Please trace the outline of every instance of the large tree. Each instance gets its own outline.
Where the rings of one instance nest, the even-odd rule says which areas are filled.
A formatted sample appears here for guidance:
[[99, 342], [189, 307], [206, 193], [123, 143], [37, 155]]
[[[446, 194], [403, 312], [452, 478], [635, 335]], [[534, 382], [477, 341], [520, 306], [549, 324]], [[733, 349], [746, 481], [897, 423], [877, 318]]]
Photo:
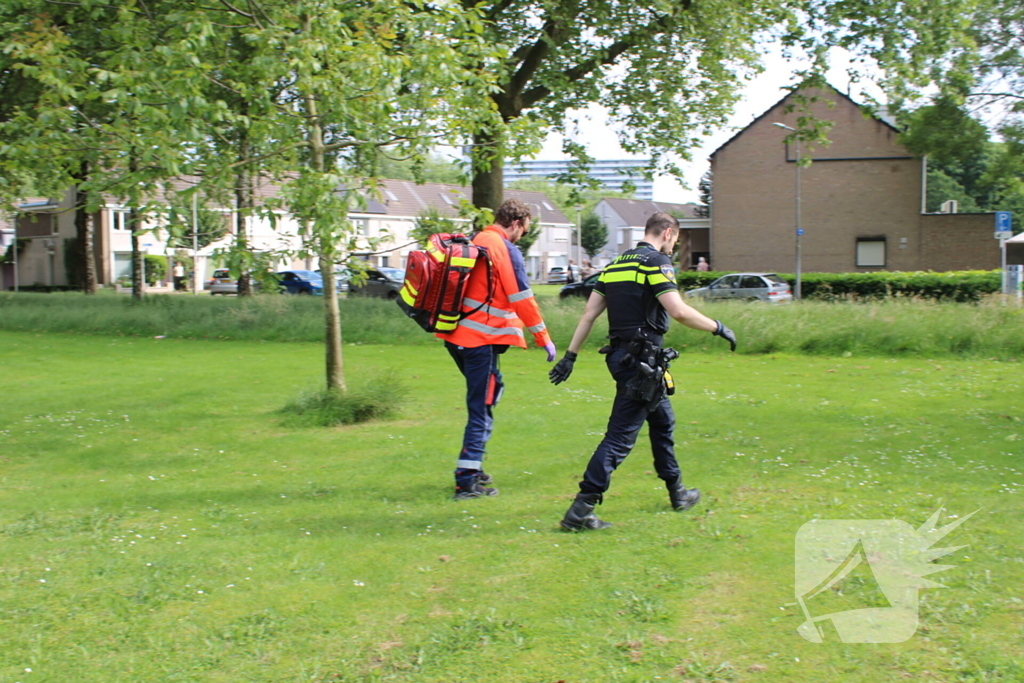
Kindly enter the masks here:
[[179, 172], [183, 145], [180, 103], [172, 96], [182, 84], [174, 72], [163, 67], [159, 52], [169, 6], [156, 1], [140, 7], [130, 3], [116, 6], [91, 1], [51, 3], [40, 0], [22, 0], [4, 6], [21, 17], [21, 21], [4, 20], [5, 53], [11, 57], [10, 68], [36, 85], [28, 90], [33, 97], [22, 97], [4, 119], [0, 132], [5, 141], [3, 166], [24, 171], [36, 190], [53, 196], [74, 187], [80, 255], [87, 293], [95, 288], [95, 271], [91, 264], [91, 217], [111, 195], [120, 199], [129, 207], [128, 224], [132, 232], [133, 296], [142, 297], [144, 267], [138, 240], [146, 218], [152, 214], [159, 189]]
[[[492, 41], [509, 43], [508, 57], [488, 67], [497, 71], [499, 87], [490, 94], [494, 116], [473, 131], [473, 201], [477, 206], [494, 207], [501, 202], [504, 161], [537, 151], [539, 138], [551, 129], [572, 130], [567, 114], [595, 103], [605, 106], [621, 129], [620, 141], [625, 151], [649, 156], [658, 169], [679, 173], [667, 156], [674, 153], [685, 159], [698, 144], [697, 136], [725, 122], [745, 77], [760, 69], [760, 46], [775, 42], [792, 54], [812, 57], [813, 66], [804, 73], [821, 76], [827, 67], [830, 46], [840, 46], [887, 69], [890, 91], [901, 83], [921, 83], [931, 71], [974, 43], [969, 34], [972, 12], [980, 1], [1010, 4], [1011, 0], [948, 0], [942, 3], [909, 3], [902, 0], [727, 0], [711, 3], [677, 0], [653, 2], [593, 0], [488, 0], [482, 3]], [[584, 146], [570, 142], [565, 149], [586, 161]], [[812, 127], [801, 135], [809, 141], [820, 138], [821, 131]]]
[[[599, 102], [608, 107], [614, 118], [626, 127], [621, 141], [626, 151], [647, 153], [665, 167], [664, 154], [674, 152], [687, 156], [694, 134], [724, 120], [734, 102], [741, 75], [752, 71], [756, 62], [756, 38], [791, 18], [785, 0], [772, 0], [750, 3], [728, 2], [708, 4], [684, 0], [651, 2], [594, 0], [493, 0], [481, 4], [488, 20], [487, 31], [494, 43], [509, 41], [508, 57], [487, 67], [496, 70], [499, 87], [489, 94], [494, 116], [473, 131], [473, 202], [478, 206], [494, 208], [501, 203], [504, 160], [537, 150], [537, 140], [550, 128], [564, 127], [567, 111]], [[579, 145], [568, 146], [574, 154], [585, 151]]]

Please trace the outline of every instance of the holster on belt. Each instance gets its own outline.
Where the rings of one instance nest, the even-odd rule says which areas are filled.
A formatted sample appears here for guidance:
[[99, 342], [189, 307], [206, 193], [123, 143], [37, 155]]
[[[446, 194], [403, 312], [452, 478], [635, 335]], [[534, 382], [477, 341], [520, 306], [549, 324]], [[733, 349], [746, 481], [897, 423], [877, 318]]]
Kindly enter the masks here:
[[625, 385], [627, 397], [646, 404], [649, 411], [654, 410], [665, 396], [674, 394], [675, 389], [673, 380], [668, 372], [671, 361], [678, 357], [678, 352], [671, 348], [665, 349], [660, 348], [660, 344], [651, 339], [650, 335], [646, 330], [640, 329], [629, 342], [626, 355], [622, 362], [623, 367], [637, 367], [637, 372]]

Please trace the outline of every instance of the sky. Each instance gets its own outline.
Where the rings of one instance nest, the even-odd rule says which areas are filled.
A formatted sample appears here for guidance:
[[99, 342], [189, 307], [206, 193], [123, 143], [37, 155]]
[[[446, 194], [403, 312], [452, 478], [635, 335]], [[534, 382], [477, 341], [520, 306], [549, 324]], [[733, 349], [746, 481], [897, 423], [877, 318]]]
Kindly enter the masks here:
[[[687, 189], [673, 175], [655, 177], [654, 190], [654, 201], [682, 203], [699, 201], [697, 189], [700, 178], [709, 166], [708, 157], [718, 147], [784, 96], [786, 88], [796, 82], [792, 72], [807, 67], [807, 63], [787, 61], [778, 51], [771, 51], [765, 58], [765, 70], [748, 83], [727, 125], [705, 139], [703, 145], [692, 152], [692, 162], [681, 162]], [[615, 128], [609, 124], [606, 111], [597, 104], [578, 114], [580, 119], [578, 141], [586, 144], [589, 154], [596, 159], [628, 159], [637, 157], [624, 152], [618, 144]], [[845, 53], [835, 51], [831, 54], [833, 66], [827, 76], [829, 82], [842, 92], [848, 92], [855, 101], [866, 102], [864, 92], [884, 102], [882, 91], [872, 83], [859, 83], [851, 86], [847, 69], [851, 64]], [[547, 160], [567, 158], [561, 151], [562, 137], [552, 133], [545, 141], [543, 149], [535, 158]]]

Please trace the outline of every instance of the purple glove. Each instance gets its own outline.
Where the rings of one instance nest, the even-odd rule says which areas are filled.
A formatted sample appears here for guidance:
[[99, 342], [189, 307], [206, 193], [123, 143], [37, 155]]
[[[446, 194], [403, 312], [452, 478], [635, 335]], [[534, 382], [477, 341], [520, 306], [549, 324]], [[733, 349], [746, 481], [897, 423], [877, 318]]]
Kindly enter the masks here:
[[552, 362], [556, 359], [557, 351], [554, 342], [549, 342], [543, 347], [547, 353], [547, 362]]

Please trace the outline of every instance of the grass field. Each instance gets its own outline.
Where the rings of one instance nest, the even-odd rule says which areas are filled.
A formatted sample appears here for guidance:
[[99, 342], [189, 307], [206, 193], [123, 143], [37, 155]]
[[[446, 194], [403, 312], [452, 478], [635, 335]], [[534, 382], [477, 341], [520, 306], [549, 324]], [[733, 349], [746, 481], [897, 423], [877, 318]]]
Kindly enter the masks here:
[[[502, 361], [509, 388], [498, 412], [488, 463], [502, 494], [486, 501], [452, 502], [450, 480], [464, 413], [458, 375], [440, 346], [359, 345], [346, 348], [347, 371], [354, 385], [393, 369], [413, 392], [399, 420], [336, 429], [290, 430], [276, 411], [301, 390], [320, 384], [323, 350], [318, 344], [205, 341], [0, 332], [4, 395], [0, 416], [0, 683], [135, 682], [568, 682], [735, 681], [745, 682], [1024, 681], [1024, 422], [1024, 379], [1016, 362], [697, 353], [677, 362], [677, 447], [688, 484], [703, 489], [705, 501], [686, 514], [671, 513], [644, 437], [619, 471], [599, 513], [616, 526], [599, 533], [567, 535], [556, 528], [607, 418], [611, 386], [596, 352], [583, 353], [569, 384], [550, 386], [541, 354], [510, 351]], [[946, 559], [956, 568], [932, 577], [949, 587], [924, 591], [918, 635], [899, 645], [808, 644], [795, 631], [803, 618], [793, 604], [793, 538], [810, 519], [902, 519], [917, 527], [942, 503], [944, 521], [982, 509], [943, 544], [968, 546]]]
[[[943, 303], [905, 299], [865, 302], [805, 302], [788, 306], [771, 306], [738, 302], [692, 302], [709, 316], [723, 320], [740, 337], [739, 354], [787, 353], [825, 356], [858, 355], [1017, 359], [1024, 358], [1024, 308], [993, 298], [981, 304]], [[281, 342], [314, 342], [324, 340], [323, 303], [313, 297], [270, 295], [243, 298], [182, 295], [153, 295], [136, 304], [129, 296], [105, 292], [88, 298], [78, 293], [44, 294], [0, 293], [0, 330], [36, 332], [67, 332], [106, 335]], [[432, 346], [435, 340], [409, 321], [393, 302], [356, 297], [341, 299], [343, 338], [350, 344], [400, 344], [408, 346]], [[539, 285], [537, 295], [547, 326], [558, 345], [566, 346], [585, 306], [582, 300], [559, 301], [555, 285]], [[692, 353], [718, 353], [720, 346], [677, 325], [666, 336], [669, 344]], [[600, 348], [607, 330], [602, 316], [588, 342], [589, 348]]]

